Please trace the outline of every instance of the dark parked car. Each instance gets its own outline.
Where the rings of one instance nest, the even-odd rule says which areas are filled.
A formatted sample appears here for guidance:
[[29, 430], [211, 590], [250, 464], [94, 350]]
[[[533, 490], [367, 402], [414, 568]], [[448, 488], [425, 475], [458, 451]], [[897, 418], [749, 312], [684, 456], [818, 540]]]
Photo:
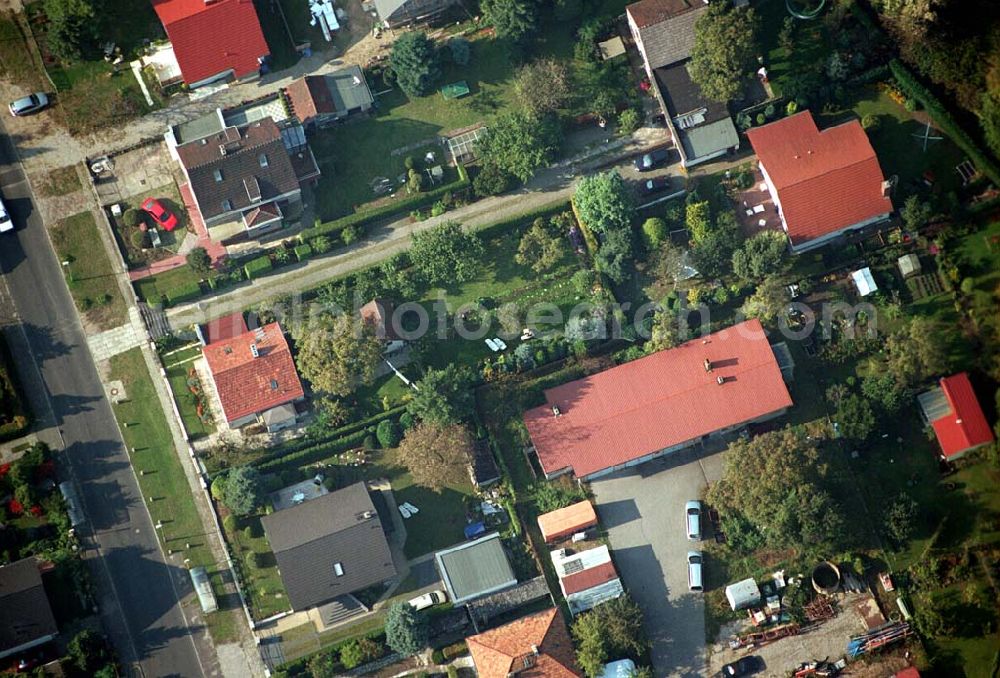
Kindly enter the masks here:
[[635, 159], [635, 168], [640, 172], [652, 170], [666, 163], [669, 157], [669, 151], [664, 148], [659, 148], [651, 151]]
[[760, 657], [754, 656], [747, 656], [741, 658], [734, 662], [724, 665], [722, 669], [722, 675], [727, 678], [737, 678], [743, 676], [749, 676], [763, 669], [765, 664]]
[[670, 188], [670, 178], [667, 176], [660, 176], [658, 177], [654, 177], [644, 180], [640, 183], [640, 192], [644, 195], [651, 195], [663, 192]]

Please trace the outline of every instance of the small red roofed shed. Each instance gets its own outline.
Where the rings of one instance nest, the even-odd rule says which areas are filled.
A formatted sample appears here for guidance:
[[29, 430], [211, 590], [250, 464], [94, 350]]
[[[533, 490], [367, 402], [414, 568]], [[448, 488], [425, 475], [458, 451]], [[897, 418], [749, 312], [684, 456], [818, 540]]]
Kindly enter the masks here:
[[540, 515], [537, 519], [540, 530], [545, 541], [549, 543], [568, 537], [573, 534], [587, 529], [597, 524], [598, 520], [593, 506], [589, 500], [584, 500], [560, 509]]
[[941, 379], [937, 388], [920, 395], [918, 399], [925, 418], [933, 428], [944, 457], [949, 459], [958, 457], [969, 451], [993, 442], [994, 436], [976, 396], [967, 373], [963, 372]]

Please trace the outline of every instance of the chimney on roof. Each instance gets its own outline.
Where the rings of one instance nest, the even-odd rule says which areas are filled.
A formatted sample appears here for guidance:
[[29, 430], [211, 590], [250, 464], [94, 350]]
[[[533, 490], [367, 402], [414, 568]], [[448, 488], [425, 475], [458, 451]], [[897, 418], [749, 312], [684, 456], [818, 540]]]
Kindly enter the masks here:
[[352, 76], [352, 81], [354, 86], [360, 86], [361, 84], [361, 80], [357, 75], [353, 75], [355, 76]]
[[553, 414], [555, 417], [559, 417], [561, 415], [561, 411], [557, 405], [553, 405], [551, 409], [552, 409]]
[[704, 360], [704, 367], [706, 372], [712, 372], [713, 367], [710, 359], [706, 357]]
[[884, 180], [881, 185], [881, 189], [882, 197], [889, 197], [891, 192], [892, 184], [889, 180]]
[[725, 383], [726, 379], [725, 377], [720, 375], [721, 376], [718, 376], [716, 381], [719, 385], [723, 385]]
[[962, 418], [957, 418], [955, 423], [959, 425], [961, 425], [963, 422]]
[[250, 350], [253, 357], [254, 358], [258, 358], [259, 356], [259, 351], [256, 343], [255, 342], [250, 344]]
[[221, 156], [225, 156], [227, 154], [227, 150], [225, 145], [224, 144], [220, 144], [219, 148], [220, 154]]
[[536, 656], [540, 654], [539, 648], [537, 644], [532, 644], [531, 647], [532, 651]]

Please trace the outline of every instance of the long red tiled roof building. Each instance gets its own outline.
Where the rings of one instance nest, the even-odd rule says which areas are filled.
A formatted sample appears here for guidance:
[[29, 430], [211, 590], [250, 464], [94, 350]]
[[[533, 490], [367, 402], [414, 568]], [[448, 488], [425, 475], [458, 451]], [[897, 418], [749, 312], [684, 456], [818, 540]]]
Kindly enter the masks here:
[[263, 61], [270, 53], [252, 0], [152, 0], [154, 8], [167, 33], [185, 83], [192, 88], [228, 77], [243, 79], [258, 75]]
[[525, 412], [524, 420], [546, 478], [570, 472], [579, 478], [589, 479], [694, 445], [703, 438], [781, 415], [793, 404], [777, 360], [759, 320], [749, 320], [705, 337], [545, 391], [546, 404]]
[[759, 161], [759, 166], [794, 252], [800, 253], [819, 247], [844, 234], [886, 220], [893, 209], [884, 177], [873, 147], [859, 122], [855, 120], [820, 131], [808, 110], [747, 131], [747, 135]]
[[515, 673], [521, 678], [575, 678], [583, 675], [576, 666], [574, 651], [567, 627], [558, 608], [550, 608], [467, 638], [468, 648], [479, 678], [507, 678]]

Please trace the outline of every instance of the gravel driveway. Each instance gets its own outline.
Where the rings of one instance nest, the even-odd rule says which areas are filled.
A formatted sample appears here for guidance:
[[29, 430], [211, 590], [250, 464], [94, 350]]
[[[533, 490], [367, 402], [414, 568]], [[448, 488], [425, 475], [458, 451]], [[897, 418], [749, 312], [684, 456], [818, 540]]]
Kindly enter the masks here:
[[602, 525], [607, 529], [614, 559], [627, 588], [644, 612], [646, 630], [652, 644], [652, 659], [655, 676], [705, 676], [707, 669], [705, 659], [704, 605], [702, 595], [688, 592], [685, 554], [690, 550], [700, 550], [699, 544], [686, 539], [684, 523], [684, 505], [686, 501], [701, 497], [708, 481], [718, 480], [722, 472], [722, 452], [693, 448], [597, 479], [592, 484]]

